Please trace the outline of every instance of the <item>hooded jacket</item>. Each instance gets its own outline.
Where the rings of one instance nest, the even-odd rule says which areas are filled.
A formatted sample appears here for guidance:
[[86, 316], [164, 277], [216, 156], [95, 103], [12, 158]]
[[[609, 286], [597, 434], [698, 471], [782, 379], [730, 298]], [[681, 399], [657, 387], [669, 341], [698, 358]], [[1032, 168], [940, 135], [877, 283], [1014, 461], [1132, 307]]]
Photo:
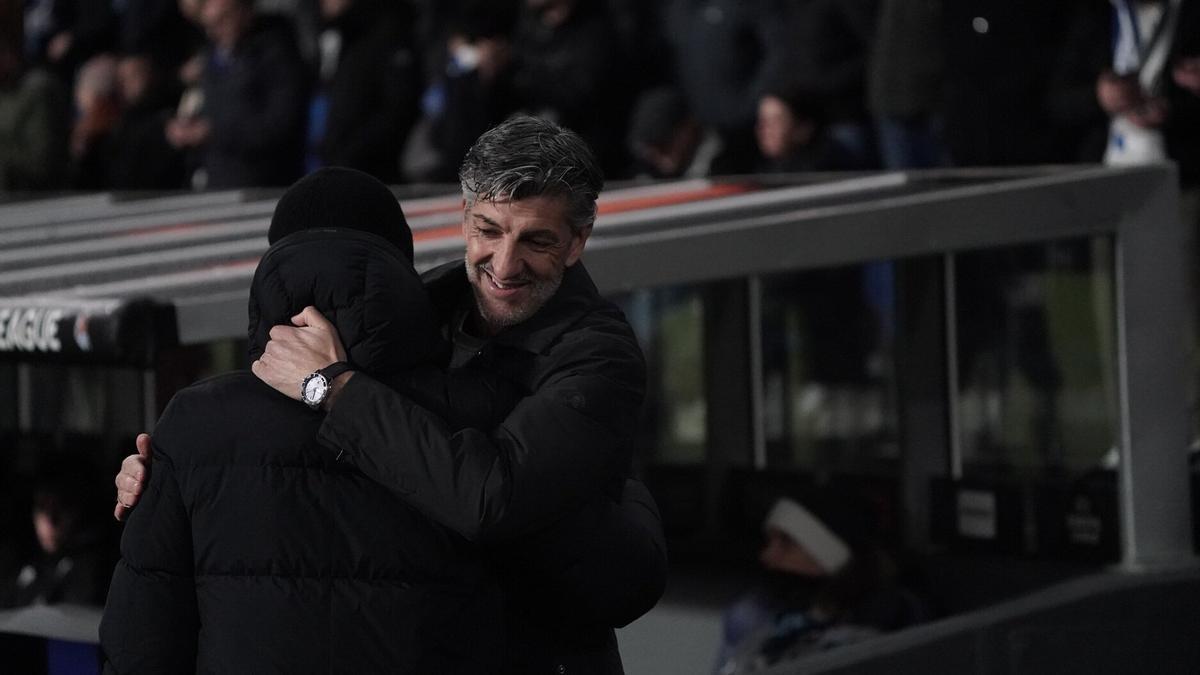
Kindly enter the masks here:
[[[490, 568], [461, 537], [431, 521], [316, 443], [323, 417], [270, 388], [246, 371], [216, 376], [180, 391], [167, 407], [154, 433], [155, 466], [140, 504], [127, 522], [100, 632], [107, 672], [320, 673], [489, 673], [498, 671], [502, 622], [500, 598]], [[382, 238], [364, 232], [315, 229], [284, 237], [262, 258], [251, 287], [249, 331], [252, 355], [261, 354], [270, 328], [312, 303], [336, 325], [354, 367], [382, 378], [433, 357], [439, 345], [431, 309], [412, 265]]]

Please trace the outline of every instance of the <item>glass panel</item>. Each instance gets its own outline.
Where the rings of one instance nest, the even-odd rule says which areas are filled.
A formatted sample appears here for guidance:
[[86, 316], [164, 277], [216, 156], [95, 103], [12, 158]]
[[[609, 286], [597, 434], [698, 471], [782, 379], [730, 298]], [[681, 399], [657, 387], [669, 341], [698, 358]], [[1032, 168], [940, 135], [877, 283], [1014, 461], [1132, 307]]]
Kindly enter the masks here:
[[817, 472], [886, 473], [898, 454], [894, 379], [891, 350], [894, 316], [894, 272], [890, 263], [882, 262], [859, 266], [806, 271], [763, 278], [763, 350], [764, 426], [769, 468], [792, 468]]
[[958, 393], [964, 474], [1040, 474], [1051, 469], [1072, 473], [1114, 465], [1116, 460], [1117, 388], [1114, 311], [1113, 246], [1109, 237], [964, 253], [956, 261], [959, 384]]
[[139, 432], [142, 426], [142, 373], [138, 369], [89, 366], [67, 366], [55, 364], [31, 364], [32, 431], [116, 435]]
[[700, 464], [704, 462], [707, 444], [707, 409], [704, 358], [704, 323], [705, 305], [702, 288], [688, 285], [638, 290], [615, 299], [625, 312], [639, 339], [647, 360], [648, 377], [646, 419], [643, 425], [643, 447], [638, 458], [657, 464]]

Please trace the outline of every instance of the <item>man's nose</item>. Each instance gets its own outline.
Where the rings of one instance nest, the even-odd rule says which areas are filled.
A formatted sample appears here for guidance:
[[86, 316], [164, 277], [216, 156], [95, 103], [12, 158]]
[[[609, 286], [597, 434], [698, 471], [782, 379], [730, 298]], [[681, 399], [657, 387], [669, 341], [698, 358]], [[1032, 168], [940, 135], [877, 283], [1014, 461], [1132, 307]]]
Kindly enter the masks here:
[[491, 263], [493, 275], [501, 280], [508, 280], [520, 275], [523, 265], [520, 249], [516, 242], [505, 239], [501, 241], [493, 252]]

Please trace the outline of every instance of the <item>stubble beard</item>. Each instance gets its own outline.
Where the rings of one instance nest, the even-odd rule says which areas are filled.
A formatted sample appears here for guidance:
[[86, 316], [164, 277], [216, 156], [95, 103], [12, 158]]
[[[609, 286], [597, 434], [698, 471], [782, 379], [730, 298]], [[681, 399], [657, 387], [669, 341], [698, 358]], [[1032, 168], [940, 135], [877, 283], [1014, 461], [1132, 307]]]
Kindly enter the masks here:
[[522, 303], [516, 306], [499, 305], [495, 306], [489, 304], [490, 299], [481, 286], [488, 282], [485, 278], [491, 272], [488, 264], [473, 265], [469, 259], [465, 259], [466, 274], [470, 282], [477, 312], [491, 335], [526, 321], [545, 305], [561, 286], [565, 269], [561, 269], [551, 278], [531, 280], [528, 286], [528, 298]]

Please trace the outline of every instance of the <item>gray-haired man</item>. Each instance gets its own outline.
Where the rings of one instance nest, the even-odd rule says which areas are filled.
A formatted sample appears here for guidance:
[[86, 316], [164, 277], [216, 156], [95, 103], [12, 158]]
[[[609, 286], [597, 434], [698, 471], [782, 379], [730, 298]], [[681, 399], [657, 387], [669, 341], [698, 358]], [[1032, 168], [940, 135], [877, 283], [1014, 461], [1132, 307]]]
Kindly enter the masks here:
[[[497, 428], [451, 431], [440, 419], [405, 396], [361, 373], [341, 373], [319, 405], [328, 413], [318, 435], [331, 451], [435, 520], [472, 539], [494, 548], [509, 600], [509, 673], [621, 673], [612, 627], [631, 621], [656, 603], [665, 582], [665, 554], [657, 512], [641, 485], [624, 480], [645, 387], [645, 364], [634, 335], [618, 309], [600, 296], [579, 260], [591, 230], [603, 180], [592, 153], [577, 135], [544, 120], [518, 116], [485, 133], [468, 153], [461, 170], [467, 261], [438, 267], [425, 275], [426, 286], [454, 348], [447, 367], [486, 369], [507, 377], [527, 393]], [[345, 357], [336, 330], [313, 309], [295, 327], [278, 326], [253, 372], [284, 395], [299, 399], [305, 377]], [[117, 480], [119, 503], [131, 504], [138, 490], [143, 460], [130, 456]], [[548, 558], [567, 573], [544, 579], [541, 566]]]

